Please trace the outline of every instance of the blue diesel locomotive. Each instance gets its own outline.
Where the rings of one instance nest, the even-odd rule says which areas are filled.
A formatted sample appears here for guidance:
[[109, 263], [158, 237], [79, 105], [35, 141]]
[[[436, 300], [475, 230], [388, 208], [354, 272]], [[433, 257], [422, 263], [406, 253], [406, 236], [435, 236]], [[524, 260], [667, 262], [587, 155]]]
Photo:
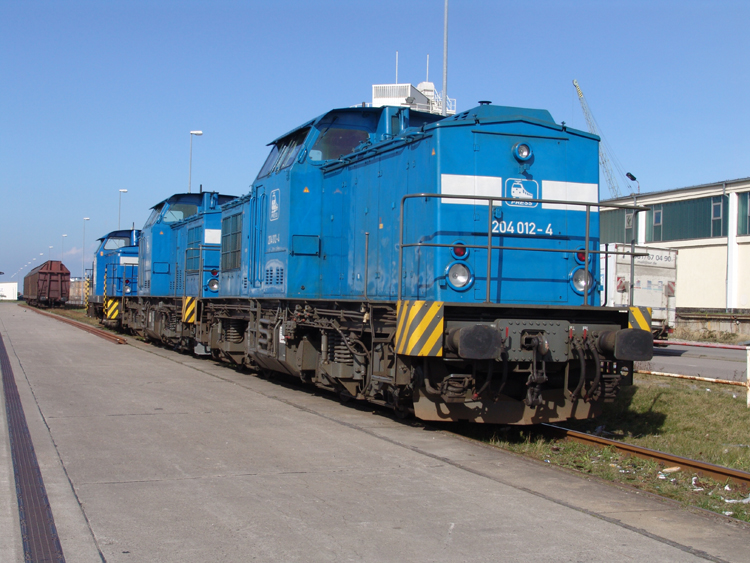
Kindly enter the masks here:
[[235, 197], [212, 192], [195, 194], [176, 194], [154, 206], [141, 233], [139, 249], [138, 298], [126, 301], [123, 315], [126, 326], [135, 328], [146, 337], [175, 346], [190, 342], [193, 347], [201, 338], [194, 332], [198, 300], [218, 295], [219, 256], [221, 239], [221, 206]]
[[141, 231], [134, 229], [113, 231], [99, 239], [100, 243], [94, 255], [90, 293], [88, 297], [88, 316], [100, 319], [105, 325], [115, 328], [120, 327], [123, 298], [137, 296], [138, 262], [138, 244]]
[[[648, 331], [628, 329], [628, 309], [600, 307], [598, 290], [598, 137], [556, 124], [547, 111], [495, 106], [487, 103], [447, 118], [402, 107], [357, 107], [331, 111], [277, 138], [249, 193], [235, 200], [216, 194], [179, 194], [158, 205], [144, 228], [140, 250], [139, 297], [128, 301], [127, 326], [147, 336], [259, 371], [283, 372], [342, 395], [388, 405], [401, 414], [413, 409], [419, 419], [524, 424], [597, 416], [603, 403], [632, 381], [632, 361], [651, 359], [653, 339]], [[193, 197], [191, 213], [169, 215]], [[208, 253], [204, 257], [195, 241], [202, 241]]]

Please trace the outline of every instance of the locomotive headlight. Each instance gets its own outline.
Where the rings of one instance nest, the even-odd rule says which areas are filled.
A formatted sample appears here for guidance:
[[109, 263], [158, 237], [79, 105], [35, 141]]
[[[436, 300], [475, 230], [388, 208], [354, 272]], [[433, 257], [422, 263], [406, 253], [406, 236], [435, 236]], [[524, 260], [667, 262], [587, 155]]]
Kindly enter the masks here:
[[512, 149], [514, 157], [519, 161], [522, 162], [528, 161], [532, 155], [532, 151], [529, 145], [524, 143], [518, 143]]
[[124, 290], [125, 293], [131, 293], [131, 289], [130, 285], [125, 285]]
[[587, 276], [588, 278], [588, 291], [591, 292], [594, 287], [594, 279], [591, 273], [584, 268], [578, 268], [571, 274], [571, 283], [573, 287], [578, 293], [583, 294], [585, 288]]
[[467, 264], [463, 262], [454, 262], [448, 267], [446, 276], [449, 285], [454, 289], [461, 291], [469, 288], [473, 280], [473, 275]]
[[217, 279], [213, 279], [209, 280], [208, 285], [209, 290], [213, 291], [214, 292], [218, 291], [219, 283]]

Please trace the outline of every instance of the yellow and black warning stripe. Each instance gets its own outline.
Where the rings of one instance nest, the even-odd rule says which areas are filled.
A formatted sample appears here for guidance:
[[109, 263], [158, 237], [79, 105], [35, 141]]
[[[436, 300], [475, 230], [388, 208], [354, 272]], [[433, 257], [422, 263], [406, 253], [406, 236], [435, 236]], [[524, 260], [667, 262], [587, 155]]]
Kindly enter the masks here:
[[444, 309], [444, 302], [414, 301], [398, 301], [397, 309], [396, 353], [411, 356], [426, 356], [439, 357], [443, 355]]
[[110, 298], [104, 300], [104, 315], [106, 320], [117, 320], [120, 315], [120, 311], [121, 303], [119, 298]]
[[197, 301], [195, 297], [184, 297], [182, 307], [182, 322], [185, 323], [191, 324], [195, 323], [196, 317]]
[[629, 321], [628, 328], [637, 328], [651, 332], [652, 311], [652, 307], [637, 307], [631, 306], [629, 309]]

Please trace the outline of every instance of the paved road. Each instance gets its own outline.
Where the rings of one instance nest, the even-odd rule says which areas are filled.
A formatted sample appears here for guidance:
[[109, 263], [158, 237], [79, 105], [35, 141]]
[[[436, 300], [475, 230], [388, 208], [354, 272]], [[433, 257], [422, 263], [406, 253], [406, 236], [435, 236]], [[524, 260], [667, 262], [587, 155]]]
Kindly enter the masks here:
[[[750, 528], [720, 516], [688, 512], [675, 503], [592, 480], [445, 433], [399, 422], [371, 409], [341, 405], [331, 398], [269, 382], [215, 364], [135, 342], [121, 347], [14, 305], [0, 304], [0, 332], [9, 354], [67, 562], [313, 562], [491, 562], [658, 561], [662, 562], [747, 561]], [[4, 415], [0, 448], [0, 561], [23, 561]]]
[[746, 352], [742, 350], [735, 350], [669, 345], [667, 347], [654, 349], [654, 356], [651, 362], [638, 363], [641, 368], [653, 371], [716, 378], [737, 381], [746, 381]]

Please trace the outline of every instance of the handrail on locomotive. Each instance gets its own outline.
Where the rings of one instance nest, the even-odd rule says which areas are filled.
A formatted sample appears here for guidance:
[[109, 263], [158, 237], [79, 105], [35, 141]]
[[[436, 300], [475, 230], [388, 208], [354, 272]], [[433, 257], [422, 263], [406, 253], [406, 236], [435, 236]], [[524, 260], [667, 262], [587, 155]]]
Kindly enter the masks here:
[[[424, 198], [453, 199], [483, 201], [488, 202], [488, 216], [487, 245], [476, 245], [462, 244], [465, 248], [487, 249], [487, 265], [488, 279], [492, 268], [492, 250], [519, 250], [541, 252], [574, 253], [581, 251], [577, 249], [556, 249], [525, 247], [497, 246], [492, 244], [492, 230], [494, 202], [512, 201], [516, 198], [508, 197], [465, 195], [420, 193], [418, 194], [407, 194], [402, 197], [400, 211], [398, 286], [397, 300], [401, 301], [402, 294], [403, 262], [403, 249], [413, 247], [453, 248], [456, 243], [426, 243], [420, 242], [404, 244], [405, 204], [408, 199]], [[543, 199], [524, 199], [530, 203], [545, 203], [552, 204], [585, 206], [586, 218], [584, 253], [584, 264], [588, 264], [589, 254], [602, 254], [602, 250], [590, 250], [590, 216], [592, 207], [601, 207], [601, 203], [579, 202], [565, 200]], [[650, 208], [644, 206], [607, 203], [606, 207], [621, 209], [632, 210], [635, 215]], [[631, 252], [606, 252], [612, 254], [629, 256], [633, 270], [635, 256], [647, 256], [648, 253], [635, 253], [635, 240], [631, 240]], [[589, 279], [586, 275], [584, 284], [583, 301], [582, 306], [588, 305]], [[485, 303], [491, 303], [491, 285], [488, 281], [486, 290]]]

